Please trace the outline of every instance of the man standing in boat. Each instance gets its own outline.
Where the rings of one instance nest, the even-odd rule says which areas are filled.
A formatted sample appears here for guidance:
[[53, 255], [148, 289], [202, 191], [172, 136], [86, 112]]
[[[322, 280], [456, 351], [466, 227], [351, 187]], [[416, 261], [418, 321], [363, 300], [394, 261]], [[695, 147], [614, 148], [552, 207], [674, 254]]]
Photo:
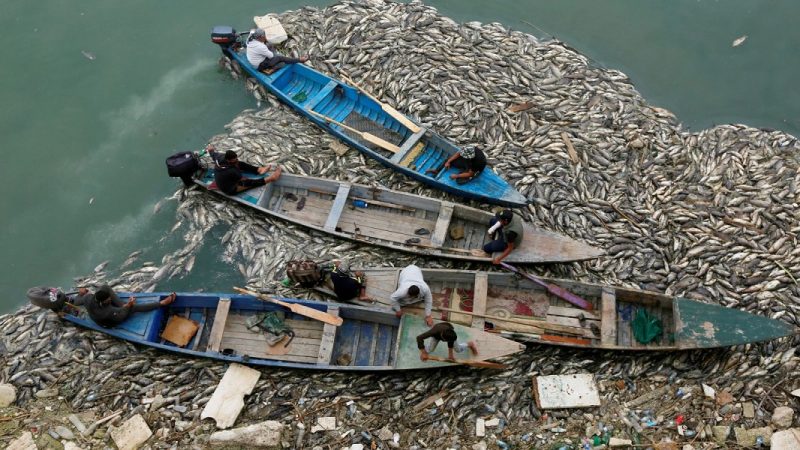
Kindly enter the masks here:
[[122, 301], [109, 285], [102, 285], [93, 295], [84, 287], [79, 288], [78, 294], [71, 304], [77, 306], [84, 306], [92, 320], [99, 325], [108, 328], [116, 326], [125, 321], [132, 313], [150, 311], [170, 304], [175, 300], [176, 296], [174, 292], [158, 302], [154, 302], [137, 304], [135, 298], [131, 297], [127, 303]]
[[523, 239], [523, 230], [522, 221], [520, 217], [513, 214], [510, 209], [505, 209], [490, 220], [488, 234], [494, 239], [483, 246], [483, 250], [487, 253], [491, 255], [497, 252], [503, 253], [493, 259], [493, 264], [498, 264], [512, 252], [516, 248], [520, 247]]
[[460, 184], [466, 183], [477, 177], [483, 171], [486, 166], [487, 162], [485, 154], [479, 149], [474, 147], [465, 147], [451, 156], [439, 169], [429, 169], [426, 173], [437, 173], [441, 170], [446, 170], [453, 166], [462, 172], [451, 174], [450, 178]]
[[286, 64], [299, 63], [304, 63], [309, 59], [307, 55], [300, 58], [292, 58], [281, 55], [272, 47], [268, 45], [264, 29], [257, 28], [249, 34], [246, 51], [246, 55], [249, 63], [260, 71], [268, 71], [282, 67]]
[[[455, 357], [454, 352], [463, 353], [468, 348], [473, 355], [478, 355], [477, 347], [474, 341], [469, 341], [465, 343], [456, 343], [457, 339], [457, 335], [452, 324], [445, 322], [440, 322], [434, 326], [428, 331], [416, 337], [418, 348], [420, 352], [420, 358], [423, 362], [429, 359], [429, 354], [435, 350], [440, 341], [446, 341], [448, 345], [448, 359], [455, 362]], [[429, 338], [431, 339], [426, 345], [424, 341]]]
[[243, 173], [257, 174], [262, 175], [273, 169], [273, 165], [261, 167], [256, 167], [248, 163], [239, 161], [237, 153], [229, 149], [223, 156], [215, 152], [213, 147], [209, 146], [207, 149], [217, 165], [214, 172], [215, 182], [218, 188], [227, 195], [234, 195], [237, 193], [275, 181], [280, 177], [281, 171], [280, 167], [275, 168], [271, 175], [267, 177], [251, 178], [244, 177]]
[[433, 326], [433, 320], [431, 315], [432, 305], [432, 296], [430, 288], [425, 282], [420, 268], [412, 264], [401, 270], [398, 281], [398, 286], [396, 290], [390, 297], [392, 308], [395, 312], [397, 317], [402, 317], [402, 307], [424, 301], [425, 309], [425, 321], [428, 326]]

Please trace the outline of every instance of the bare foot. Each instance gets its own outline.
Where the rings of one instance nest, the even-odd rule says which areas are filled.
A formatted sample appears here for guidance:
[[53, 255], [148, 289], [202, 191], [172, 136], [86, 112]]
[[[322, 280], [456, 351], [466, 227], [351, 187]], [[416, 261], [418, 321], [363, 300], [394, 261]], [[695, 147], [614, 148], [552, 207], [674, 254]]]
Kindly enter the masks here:
[[308, 55], [304, 55], [299, 58], [301, 63], [304, 63], [308, 61], [309, 60], [309, 56]]
[[467, 344], [473, 356], [477, 356], [478, 354], [477, 346], [476, 345], [474, 341], [469, 341]]
[[163, 306], [164, 306], [168, 305], [174, 302], [176, 298], [176, 294], [177, 293], [173, 292], [159, 302]]

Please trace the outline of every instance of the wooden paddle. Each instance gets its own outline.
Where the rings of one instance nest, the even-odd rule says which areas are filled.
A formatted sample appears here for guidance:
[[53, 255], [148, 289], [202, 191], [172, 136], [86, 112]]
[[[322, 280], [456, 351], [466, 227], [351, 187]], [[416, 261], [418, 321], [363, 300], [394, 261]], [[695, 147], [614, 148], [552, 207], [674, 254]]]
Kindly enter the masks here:
[[414, 123], [404, 115], [389, 105], [383, 103], [366, 91], [351, 79], [345, 75], [341, 77], [347, 82], [355, 87], [364, 94], [381, 106], [384, 112], [386, 112], [414, 133], [419, 132], [421, 128]]
[[499, 369], [503, 370], [509, 367], [507, 364], [503, 364], [486, 361], [482, 361], [460, 360], [459, 359], [453, 360], [432, 355], [428, 355], [428, 360], [443, 362], [447, 362], [452, 363], [465, 365], [478, 368], [484, 368]]
[[374, 135], [366, 132], [362, 132], [314, 111], [307, 108], [308, 112], [321, 118], [327, 122], [335, 124], [349, 131], [359, 135], [365, 140], [389, 151], [393, 153], [400, 151], [400, 147], [397, 146]]
[[431, 310], [461, 314], [495, 320], [501, 322], [506, 322], [525, 325], [533, 328], [532, 333], [540, 333], [544, 330], [576, 335], [583, 335], [582, 330], [572, 327], [564, 325], [550, 323], [543, 319], [531, 318], [527, 320], [519, 318], [505, 318], [497, 316], [482, 314], [443, 307], [435, 307]]
[[552, 294], [563, 299], [572, 304], [588, 311], [594, 310], [593, 305], [588, 301], [577, 295], [572, 293], [561, 287], [553, 284], [548, 283], [528, 273], [522, 271], [513, 266], [501, 261], [500, 265], [504, 268], [512, 272], [520, 275], [547, 289]]
[[235, 291], [245, 294], [273, 303], [277, 304], [289, 309], [294, 313], [330, 324], [336, 326], [341, 326], [344, 320], [340, 317], [334, 316], [325, 312], [321, 311], [299, 304], [285, 302], [266, 295], [263, 295], [256, 292], [237, 287], [233, 287]]

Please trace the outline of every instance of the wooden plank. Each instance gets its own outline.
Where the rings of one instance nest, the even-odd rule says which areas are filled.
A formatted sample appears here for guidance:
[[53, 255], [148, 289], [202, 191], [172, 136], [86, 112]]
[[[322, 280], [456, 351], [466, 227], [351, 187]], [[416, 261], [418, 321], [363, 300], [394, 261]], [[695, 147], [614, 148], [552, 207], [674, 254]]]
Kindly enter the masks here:
[[[585, 319], [592, 320], [601, 320], [601, 316], [593, 312], [582, 310], [573, 306], [549, 306], [547, 313], [549, 315], [578, 318], [582, 315]], [[565, 301], [563, 303], [568, 305]]]
[[372, 331], [372, 338], [371, 347], [369, 351], [369, 356], [368, 365], [375, 365], [375, 360], [376, 350], [379, 338], [379, 329], [382, 324], [374, 323]]
[[423, 128], [417, 131], [412, 135], [404, 142], [400, 148], [400, 151], [396, 152], [390, 159], [391, 162], [397, 164], [412, 147], [416, 146], [421, 138], [425, 133], [425, 129]]
[[567, 375], [537, 376], [533, 378], [534, 395], [538, 407], [542, 409], [580, 408], [585, 407], [600, 406], [599, 392], [593, 374], [573, 374]]
[[611, 287], [604, 287], [602, 291], [601, 298], [602, 311], [601, 312], [601, 345], [616, 345], [617, 331], [616, 302], [614, 289]]
[[232, 363], [227, 370], [202, 412], [201, 419], [212, 418], [216, 421], [216, 427], [223, 429], [232, 426], [244, 405], [243, 397], [252, 392], [260, 376], [260, 371], [252, 369], [243, 365]]
[[[232, 337], [225, 337], [223, 340], [223, 347], [235, 350], [238, 355], [247, 355], [250, 357], [262, 357], [272, 359], [274, 355], [266, 351], [268, 345], [265, 334], [255, 335], [244, 338]], [[291, 360], [294, 357], [304, 357], [313, 358], [314, 363], [317, 360], [320, 339], [312, 339], [294, 338], [289, 346], [289, 351], [285, 354], [279, 356], [284, 356]]]
[[272, 195], [275, 190], [274, 187], [274, 183], [271, 182], [264, 186], [256, 204], [261, 207], [267, 207], [271, 199]]
[[436, 246], [442, 246], [447, 236], [447, 233], [452, 217], [454, 207], [455, 206], [449, 203], [443, 202], [442, 203], [432, 235], [431, 240], [431, 245]]
[[422, 151], [426, 145], [423, 143], [419, 143], [405, 156], [404, 156], [400, 164], [402, 166], [406, 167], [410, 166], [417, 157]]
[[[625, 347], [631, 347], [631, 321], [633, 314], [632, 307], [629, 320], [623, 320], [623, 314], [617, 313], [617, 345]], [[627, 308], [631, 307], [630, 303], [626, 303], [620, 302], [618, 307]]]
[[203, 336], [203, 332], [208, 318], [208, 309], [203, 307], [202, 314], [202, 319], [200, 322], [198, 330], [196, 334], [194, 343], [191, 347], [191, 350], [196, 351], [198, 348]]
[[343, 183], [340, 184], [334, 201], [324, 226], [324, 229], [329, 232], [333, 232], [339, 220], [343, 210], [346, 204], [350, 189], [350, 184]]
[[230, 306], [231, 300], [228, 298], [220, 298], [219, 302], [218, 302], [209, 342], [206, 351], [219, 352], [220, 347]]
[[[329, 324], [325, 324], [323, 330], [317, 356], [317, 364], [330, 364], [334, 346], [334, 342], [336, 335], [337, 327]], [[335, 305], [329, 306], [327, 312], [332, 315], [339, 316], [339, 307]]]
[[[488, 273], [482, 271], [476, 273], [475, 277], [473, 293], [473, 312], [477, 314], [485, 314], [488, 291]], [[473, 316], [471, 327], [483, 330], [485, 325], [485, 319], [477, 316]]]

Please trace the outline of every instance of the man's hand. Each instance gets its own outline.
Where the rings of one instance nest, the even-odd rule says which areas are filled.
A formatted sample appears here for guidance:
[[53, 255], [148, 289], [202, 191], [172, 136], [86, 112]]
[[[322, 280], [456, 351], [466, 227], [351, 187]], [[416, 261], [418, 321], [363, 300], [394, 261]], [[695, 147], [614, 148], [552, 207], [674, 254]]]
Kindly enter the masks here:
[[501, 261], [501, 258], [497, 257], [499, 258], [494, 258], [492, 261], [493, 264], [495, 265], [499, 265]]
[[128, 301], [125, 306], [126, 308], [130, 308], [134, 306], [136, 304], [136, 300], [134, 297], [130, 297]]
[[399, 310], [395, 312], [396, 317], [401, 318], [403, 314], [402, 310]]
[[427, 326], [432, 327], [433, 325], [433, 320], [431, 315], [427, 315], [425, 318], [425, 323], [426, 321]]
[[421, 361], [427, 361], [429, 357], [429, 356], [428, 352], [424, 349], [421, 349], [420, 352], [420, 357]]
[[451, 174], [450, 177], [450, 179], [455, 180], [459, 178], [458, 174]]
[[78, 294], [81, 296], [88, 294], [88, 289], [84, 287], [80, 287], [78, 290]]
[[262, 175], [268, 172], [269, 168], [265, 166], [262, 166], [257, 169], [258, 174]]

